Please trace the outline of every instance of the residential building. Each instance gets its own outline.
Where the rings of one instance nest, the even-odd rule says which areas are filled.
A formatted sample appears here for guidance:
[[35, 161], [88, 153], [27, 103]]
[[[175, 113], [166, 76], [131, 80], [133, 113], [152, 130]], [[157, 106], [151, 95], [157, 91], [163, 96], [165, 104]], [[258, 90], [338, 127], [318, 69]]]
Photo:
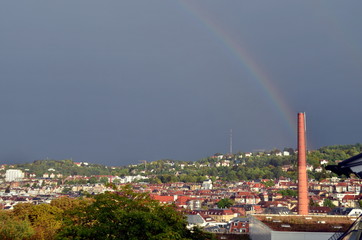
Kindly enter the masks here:
[[24, 174], [21, 170], [15, 169], [8, 169], [7, 171], [6, 169], [5, 177], [5, 181], [8, 182], [16, 181], [20, 181], [24, 178]]

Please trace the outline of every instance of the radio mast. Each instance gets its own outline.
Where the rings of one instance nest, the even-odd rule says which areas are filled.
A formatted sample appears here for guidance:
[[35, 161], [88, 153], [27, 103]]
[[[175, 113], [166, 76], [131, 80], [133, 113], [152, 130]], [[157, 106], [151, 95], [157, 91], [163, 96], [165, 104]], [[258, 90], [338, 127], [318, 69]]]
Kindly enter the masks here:
[[232, 144], [233, 145], [232, 139], [233, 141], [232, 136], [232, 129], [230, 129], [230, 145], [229, 152], [232, 156], [233, 151], [232, 147], [233, 148]]

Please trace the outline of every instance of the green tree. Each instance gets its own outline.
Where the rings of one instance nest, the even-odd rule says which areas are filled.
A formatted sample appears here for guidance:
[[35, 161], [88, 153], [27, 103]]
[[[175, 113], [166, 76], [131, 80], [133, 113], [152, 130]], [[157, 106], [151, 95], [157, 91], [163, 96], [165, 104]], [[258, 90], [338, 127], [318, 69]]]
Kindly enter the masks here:
[[61, 198], [57, 198], [51, 201], [50, 205], [62, 210], [62, 211], [66, 211], [73, 208], [78, 207], [79, 205], [87, 203], [88, 201], [80, 199], [67, 197], [59, 197]]
[[88, 205], [82, 206], [69, 210], [66, 217], [65, 226], [58, 235], [59, 239], [103, 239], [136, 240], [160, 240], [173, 239], [177, 240], [208, 239], [213, 239], [212, 235], [196, 230], [197, 234], [194, 234], [186, 228], [186, 221], [183, 215], [175, 210], [174, 207], [167, 205], [162, 205], [157, 201], [153, 200], [146, 194], [133, 192], [129, 187], [125, 187], [119, 192], [108, 192], [93, 196], [92, 202]]
[[277, 192], [282, 194], [284, 196], [291, 196], [295, 197], [297, 196], [297, 192], [296, 190], [288, 189], [285, 189], [281, 190], [277, 191]]
[[115, 179], [111, 181], [113, 182], [112, 183], [118, 184], [122, 182], [121, 181], [120, 179]]
[[218, 208], [227, 208], [231, 207], [234, 203], [234, 201], [228, 198], [223, 198], [225, 199], [221, 199], [217, 204]]
[[14, 208], [13, 213], [12, 211], [13, 216], [23, 221], [27, 221], [31, 223], [31, 226], [35, 229], [35, 233], [34, 238], [38, 240], [48, 240], [53, 239], [58, 231], [62, 227], [62, 222], [60, 219], [63, 211], [59, 208], [55, 206], [48, 204], [33, 205], [33, 204], [26, 203], [24, 204], [17, 204]]
[[109, 179], [106, 177], [101, 177], [99, 181], [104, 184], [105, 184], [109, 183]]
[[311, 198], [309, 200], [309, 206], [312, 207], [317, 207], [320, 205]]
[[271, 187], [275, 186], [275, 185], [274, 181], [266, 181], [268, 182], [264, 182], [264, 185], [267, 187]]
[[28, 239], [33, 236], [35, 232], [33, 228], [32, 229], [31, 224], [29, 221], [25, 220], [20, 220], [13, 217], [7, 212], [6, 212], [2, 210], [0, 212], [0, 238], [3, 240], [19, 240]]
[[331, 199], [325, 198], [323, 202], [323, 206], [326, 207], [334, 208], [337, 206], [333, 204], [334, 203], [330, 200]]
[[94, 184], [98, 182], [96, 177], [91, 177], [88, 179], [88, 183], [93, 184]]
[[155, 177], [153, 177], [149, 179], [149, 182], [152, 184], [160, 184], [163, 182], [159, 179], [161, 178]]

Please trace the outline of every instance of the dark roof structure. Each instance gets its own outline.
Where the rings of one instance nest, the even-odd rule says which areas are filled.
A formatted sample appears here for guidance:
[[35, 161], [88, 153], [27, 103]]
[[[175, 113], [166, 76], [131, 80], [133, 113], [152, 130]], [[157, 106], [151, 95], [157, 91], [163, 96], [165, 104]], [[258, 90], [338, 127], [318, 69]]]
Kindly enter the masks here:
[[357, 240], [362, 239], [362, 217], [360, 216], [350, 227], [346, 232], [337, 238], [334, 239], [338, 240]]
[[353, 209], [353, 208], [337, 207], [335, 208], [329, 213], [327, 214], [332, 215], [348, 215]]
[[[331, 171], [335, 173], [340, 176], [343, 175], [350, 177], [351, 173], [355, 174], [358, 178], [362, 178], [362, 153], [345, 160], [341, 162], [337, 165], [329, 165], [325, 167], [326, 169]], [[333, 236], [332, 235], [333, 239], [340, 240], [353, 240], [362, 239], [362, 214], [350, 227], [342, 236]]]
[[272, 214], [287, 215], [291, 214], [291, 211], [286, 207], [269, 207], [264, 210], [264, 214]]
[[340, 176], [343, 175], [350, 177], [351, 174], [355, 174], [358, 178], [362, 178], [362, 153], [361, 153], [357, 155], [338, 163], [338, 165], [329, 165], [324, 168], [327, 170], [329, 170], [335, 173]]

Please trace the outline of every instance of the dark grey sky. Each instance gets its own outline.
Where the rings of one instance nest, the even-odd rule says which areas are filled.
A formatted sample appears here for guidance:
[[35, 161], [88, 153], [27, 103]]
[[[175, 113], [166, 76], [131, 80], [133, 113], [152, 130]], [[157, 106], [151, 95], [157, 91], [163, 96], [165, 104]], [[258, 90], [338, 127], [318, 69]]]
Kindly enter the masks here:
[[85, 161], [110, 165], [123, 165], [166, 158], [181, 160], [195, 160], [220, 152], [229, 152], [229, 130], [233, 129], [233, 151], [296, 147], [295, 129], [297, 112], [306, 111], [308, 119], [308, 141], [311, 148], [337, 144], [353, 144], [361, 141], [362, 126], [361, 121], [362, 58], [361, 1], [341, 1], [337, 0], [319, 1], [235, 1], [204, 0], [193, 1], [130, 0], [126, 1], [72, 0], [52, 1], [1, 1], [0, 9], [0, 163], [16, 163], [48, 158], [58, 159], [71, 158], [76, 161]]

